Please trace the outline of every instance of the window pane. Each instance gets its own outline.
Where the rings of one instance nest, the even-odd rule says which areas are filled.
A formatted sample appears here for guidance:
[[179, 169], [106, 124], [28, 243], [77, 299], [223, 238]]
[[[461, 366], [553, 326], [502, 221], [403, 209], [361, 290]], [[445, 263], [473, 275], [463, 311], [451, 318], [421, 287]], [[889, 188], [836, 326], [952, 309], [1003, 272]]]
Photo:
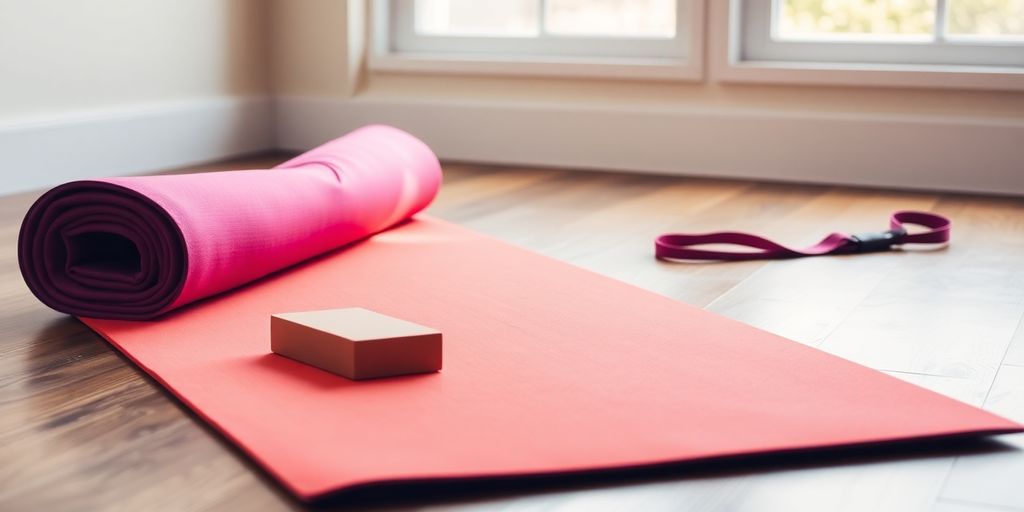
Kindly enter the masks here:
[[676, 0], [547, 0], [545, 10], [546, 32], [559, 35], [594, 36], [611, 36], [671, 38], [675, 36], [676, 22]]
[[776, 35], [781, 38], [859, 39], [868, 40], [882, 38], [905, 38], [916, 39], [929, 37], [932, 33], [936, 17], [936, 0], [779, 0], [782, 13], [777, 13]]
[[415, 29], [417, 34], [444, 36], [536, 36], [539, 32], [539, 10], [537, 0], [415, 0]]
[[1024, 0], [948, 0], [948, 32], [952, 35], [962, 35], [995, 39], [1024, 39]]

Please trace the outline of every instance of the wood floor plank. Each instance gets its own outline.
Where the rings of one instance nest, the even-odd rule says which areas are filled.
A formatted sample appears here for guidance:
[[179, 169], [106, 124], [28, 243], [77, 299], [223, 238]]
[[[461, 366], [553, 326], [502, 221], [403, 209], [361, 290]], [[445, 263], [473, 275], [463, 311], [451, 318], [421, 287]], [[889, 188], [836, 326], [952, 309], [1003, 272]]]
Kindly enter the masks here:
[[[1024, 510], [1024, 456], [1021, 451], [1009, 451], [974, 457], [958, 457], [942, 494], [943, 498], [954, 500]], [[987, 409], [1019, 422], [1024, 422], [1024, 367], [1006, 365], [1001, 368], [984, 404]], [[1000, 436], [1000, 441], [1024, 451], [1024, 434]]]
[[684, 228], [685, 223], [701, 213], [718, 207], [724, 202], [734, 201], [745, 189], [735, 183], [702, 181], [696, 182], [676, 180], [660, 184], [649, 192], [614, 204], [591, 208], [587, 214], [573, 221], [547, 228], [548, 234], [542, 239], [535, 238], [526, 242], [529, 248], [599, 273], [622, 279], [655, 292], [695, 304], [705, 303], [729, 288], [756, 268], [758, 264], [740, 265], [726, 271], [715, 272], [710, 276], [699, 268], [669, 264], [655, 260], [653, 256], [653, 240], [660, 233]]
[[992, 201], [966, 197], [954, 197], [941, 200], [935, 209], [954, 218], [954, 241], [946, 251], [908, 252], [852, 313], [821, 345], [823, 349], [878, 369], [978, 379], [980, 385], [989, 385], [1001, 364], [1024, 311], [1024, 270], [1016, 262], [1024, 260], [1019, 244], [1006, 239], [1006, 231], [1016, 232], [1024, 213], [1016, 202]]
[[1003, 507], [967, 502], [961, 502], [953, 500], [940, 500], [932, 510], [931, 512], [1014, 512], [1014, 509], [1008, 509]]
[[1024, 317], [1023, 315], [1020, 322], [1019, 322], [1012, 340], [1009, 347], [1003, 363], [1005, 365], [1024, 366]]

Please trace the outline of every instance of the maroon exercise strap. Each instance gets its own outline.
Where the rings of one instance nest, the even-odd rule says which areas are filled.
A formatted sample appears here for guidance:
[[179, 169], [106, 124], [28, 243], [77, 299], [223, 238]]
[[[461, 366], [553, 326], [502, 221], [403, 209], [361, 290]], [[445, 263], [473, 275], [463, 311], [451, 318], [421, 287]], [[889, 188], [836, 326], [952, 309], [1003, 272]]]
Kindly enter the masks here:
[[[832, 233], [813, 246], [800, 250], [789, 248], [755, 235], [738, 232], [721, 232], [702, 234], [667, 234], [659, 236], [655, 242], [655, 256], [660, 259], [693, 260], [724, 260], [729, 261], [794, 258], [800, 257], [873, 252], [889, 250], [894, 246], [913, 243], [930, 244], [947, 243], [950, 239], [951, 222], [948, 218], [933, 213], [913, 211], [898, 211], [890, 217], [890, 230], [852, 235], [841, 233]], [[748, 247], [759, 250], [738, 252], [698, 249], [692, 247], [707, 244], [730, 244]], [[904, 228], [906, 224], [920, 225], [931, 229], [921, 232], [910, 233]]]

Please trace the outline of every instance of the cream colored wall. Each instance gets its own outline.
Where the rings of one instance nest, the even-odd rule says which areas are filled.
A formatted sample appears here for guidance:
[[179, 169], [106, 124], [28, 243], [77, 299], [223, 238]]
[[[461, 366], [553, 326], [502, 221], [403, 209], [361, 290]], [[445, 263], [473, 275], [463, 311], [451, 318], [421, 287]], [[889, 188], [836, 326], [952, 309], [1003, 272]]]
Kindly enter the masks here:
[[273, 89], [276, 94], [298, 94], [318, 96], [345, 96], [351, 93], [349, 78], [353, 73], [349, 68], [347, 27], [349, 23], [347, 2], [335, 0], [270, 0], [271, 52], [271, 67]]
[[0, 0], [0, 118], [45, 115], [84, 109], [104, 109], [129, 105], [234, 95], [258, 95], [270, 93], [267, 52], [268, 10], [267, 0]]
[[272, 0], [275, 48], [273, 71], [275, 92], [279, 94], [344, 97], [351, 92], [364, 96], [412, 99], [431, 99], [606, 103], [629, 105], [661, 105], [667, 108], [695, 106], [733, 107], [757, 107], [811, 111], [872, 112], [902, 114], [969, 115], [1018, 118], [1024, 115], [1024, 94], [1018, 92], [846, 87], [778, 86], [607, 80], [405, 74], [372, 72], [360, 77], [352, 77], [352, 70], [359, 70], [344, 55], [349, 47], [344, 27], [353, 25], [346, 11], [365, 0]]

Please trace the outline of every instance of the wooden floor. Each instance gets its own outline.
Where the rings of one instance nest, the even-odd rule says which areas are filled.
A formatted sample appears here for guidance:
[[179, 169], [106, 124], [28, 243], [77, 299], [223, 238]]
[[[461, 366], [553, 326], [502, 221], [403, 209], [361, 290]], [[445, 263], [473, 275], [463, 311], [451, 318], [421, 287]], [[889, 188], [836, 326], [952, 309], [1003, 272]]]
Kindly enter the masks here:
[[[794, 339], [1024, 422], [1024, 199], [591, 173], [446, 164], [446, 182], [430, 213], [517, 244]], [[302, 508], [234, 449], [78, 321], [46, 309], [28, 293], [18, 271], [14, 247], [22, 216], [37, 193], [0, 198], [0, 490], [0, 510], [281, 510]], [[876, 451], [868, 454], [829, 454], [797, 460], [773, 458], [754, 464], [699, 467], [620, 478], [564, 482], [542, 487], [508, 486], [489, 489], [434, 489], [363, 497], [354, 503], [333, 503], [328, 508], [406, 510], [775, 510], [1024, 511], [1024, 436], [1004, 436], [996, 443]], [[947, 250], [898, 252], [774, 262], [671, 264], [652, 259], [652, 237], [666, 231], [746, 230], [794, 244], [810, 244], [829, 231], [870, 231], [885, 228], [889, 213], [898, 209], [934, 210], [954, 218], [954, 242]], [[282, 154], [206, 166], [202, 170], [261, 167], [284, 159]]]

